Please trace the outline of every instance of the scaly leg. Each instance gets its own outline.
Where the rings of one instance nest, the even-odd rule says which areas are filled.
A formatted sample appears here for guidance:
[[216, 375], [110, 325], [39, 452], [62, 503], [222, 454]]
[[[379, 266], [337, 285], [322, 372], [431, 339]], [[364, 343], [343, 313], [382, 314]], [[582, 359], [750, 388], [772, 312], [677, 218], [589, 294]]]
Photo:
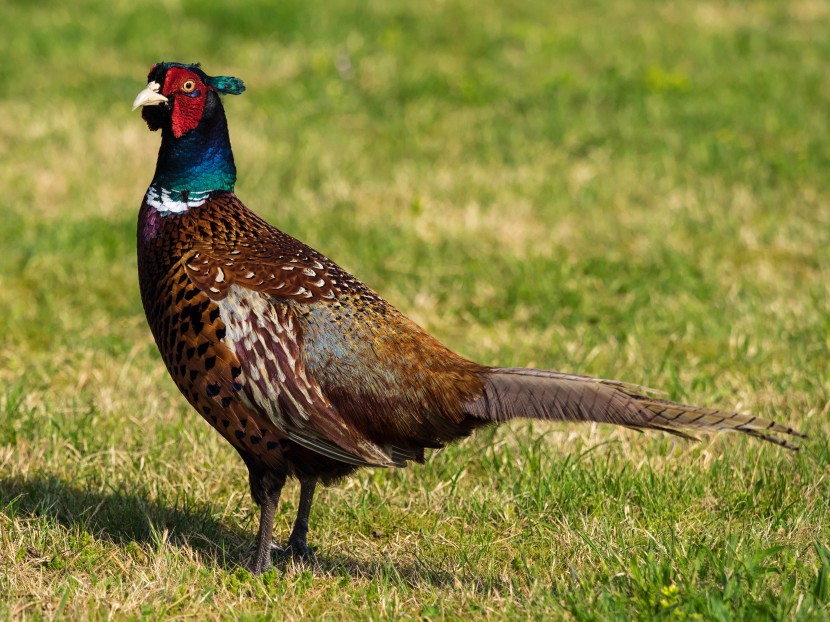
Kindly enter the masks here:
[[285, 475], [272, 472], [263, 473], [249, 470], [249, 480], [254, 501], [260, 505], [261, 512], [256, 551], [248, 566], [253, 575], [259, 575], [271, 568], [271, 547], [273, 532], [273, 525], [275, 513], [282, 488], [285, 482]]
[[307, 536], [309, 525], [308, 520], [317, 481], [316, 477], [300, 477], [300, 496], [297, 516], [290, 536], [288, 542], [287, 551], [290, 551], [295, 558], [307, 558], [309, 555], [307, 544]]

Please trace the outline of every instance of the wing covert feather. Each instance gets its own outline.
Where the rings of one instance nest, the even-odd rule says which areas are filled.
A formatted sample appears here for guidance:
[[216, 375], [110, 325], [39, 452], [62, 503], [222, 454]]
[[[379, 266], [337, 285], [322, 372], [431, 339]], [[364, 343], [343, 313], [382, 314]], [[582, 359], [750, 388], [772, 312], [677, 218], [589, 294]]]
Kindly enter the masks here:
[[389, 454], [347, 423], [325, 396], [316, 380], [309, 374], [302, 359], [302, 333], [300, 325], [290, 304], [238, 285], [231, 285], [227, 290], [227, 295], [218, 302], [221, 317], [227, 328], [225, 339], [235, 350], [246, 379], [244, 394], [252, 405], [267, 415], [269, 419], [293, 441], [319, 453], [351, 464], [394, 465]]

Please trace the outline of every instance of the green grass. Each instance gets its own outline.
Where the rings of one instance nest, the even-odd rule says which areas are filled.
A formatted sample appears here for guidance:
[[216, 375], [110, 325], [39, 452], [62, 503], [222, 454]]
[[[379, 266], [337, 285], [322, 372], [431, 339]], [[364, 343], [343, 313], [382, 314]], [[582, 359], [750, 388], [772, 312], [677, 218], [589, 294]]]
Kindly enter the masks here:
[[[283, 619], [737, 619], [826, 620], [830, 615], [830, 84], [830, 9], [821, 1], [654, 3], [645, 0], [391, 3], [379, 0], [248, 2], [244, 11], [210, 0], [150, 4], [83, 0], [76, 3], [6, 1], [0, 42], [0, 358], [0, 618]], [[160, 60], [202, 61], [208, 71], [243, 77], [250, 91], [226, 102], [240, 175], [236, 191], [258, 213], [346, 266], [453, 348], [483, 363], [537, 366], [617, 378], [666, 389], [674, 399], [740, 409], [790, 422], [811, 435], [798, 455], [732, 435], [693, 443], [595, 426], [513, 425], [485, 432], [432, 456], [424, 468], [367, 471], [319, 494], [312, 512], [311, 563], [283, 562], [261, 579], [239, 568], [253, 539], [256, 515], [239, 458], [185, 403], [164, 371], [140, 309], [134, 256], [136, 212], [153, 170], [158, 140], [128, 108], [152, 63]], [[295, 510], [297, 486], [287, 486], [277, 518], [277, 539], [285, 540]]]

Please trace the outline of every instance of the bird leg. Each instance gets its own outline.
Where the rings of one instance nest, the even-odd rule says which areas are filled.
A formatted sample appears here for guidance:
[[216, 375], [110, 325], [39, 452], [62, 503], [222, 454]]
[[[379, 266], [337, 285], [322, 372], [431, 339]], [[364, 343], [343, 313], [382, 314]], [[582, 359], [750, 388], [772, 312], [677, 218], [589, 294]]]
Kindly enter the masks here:
[[259, 504], [261, 509], [260, 521], [256, 549], [253, 557], [248, 564], [248, 568], [253, 575], [258, 575], [270, 569], [272, 565], [271, 560], [271, 548], [274, 518], [281, 491], [285, 482], [285, 475], [272, 472], [263, 473], [249, 470], [249, 478], [252, 496], [255, 502]]
[[288, 543], [286, 552], [291, 552], [295, 558], [307, 558], [309, 555], [307, 544], [307, 535], [309, 526], [308, 522], [317, 480], [317, 478], [304, 476], [300, 478], [300, 495], [298, 511]]

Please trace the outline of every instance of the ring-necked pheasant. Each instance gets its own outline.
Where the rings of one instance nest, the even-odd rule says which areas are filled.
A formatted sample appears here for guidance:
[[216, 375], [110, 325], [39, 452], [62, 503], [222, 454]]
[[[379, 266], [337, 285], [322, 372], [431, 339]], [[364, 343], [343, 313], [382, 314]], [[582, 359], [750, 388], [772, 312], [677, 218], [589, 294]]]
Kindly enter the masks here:
[[362, 466], [404, 466], [408, 461], [423, 462], [426, 448], [438, 448], [483, 426], [522, 417], [548, 420], [608, 422], [636, 429], [656, 429], [687, 437], [683, 430], [735, 430], [793, 449], [781, 435], [802, 436], [790, 428], [758, 417], [678, 404], [648, 396], [637, 386], [552, 371], [481, 366], [452, 352], [347, 272], [321, 254], [265, 222], [241, 203], [234, 193], [236, 173], [221, 94], [241, 94], [245, 88], [238, 78], [209, 76], [196, 65], [163, 62], [151, 67], [147, 86], [133, 101], [151, 130], [163, 131], [156, 170], [139, 212], [138, 261], [141, 296], [151, 330], [171, 376], [190, 403], [237, 450], [248, 468], [251, 494], [262, 510], [256, 550], [250, 567], [256, 574], [270, 567], [273, 516], [286, 476], [297, 476], [301, 484], [299, 511], [287, 545], [295, 555], [307, 555], [308, 518], [316, 482], [329, 483]]

